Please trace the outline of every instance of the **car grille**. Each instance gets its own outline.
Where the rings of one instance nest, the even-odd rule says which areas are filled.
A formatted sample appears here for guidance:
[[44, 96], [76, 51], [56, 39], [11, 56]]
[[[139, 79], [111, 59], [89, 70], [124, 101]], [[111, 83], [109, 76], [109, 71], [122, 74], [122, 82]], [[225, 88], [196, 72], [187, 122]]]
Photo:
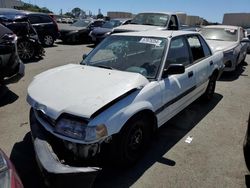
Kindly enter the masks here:
[[53, 119], [48, 116], [41, 111], [39, 110], [35, 110], [36, 114], [37, 114], [38, 118], [42, 119], [42, 120], [51, 126], [54, 127], [56, 126], [56, 120]]

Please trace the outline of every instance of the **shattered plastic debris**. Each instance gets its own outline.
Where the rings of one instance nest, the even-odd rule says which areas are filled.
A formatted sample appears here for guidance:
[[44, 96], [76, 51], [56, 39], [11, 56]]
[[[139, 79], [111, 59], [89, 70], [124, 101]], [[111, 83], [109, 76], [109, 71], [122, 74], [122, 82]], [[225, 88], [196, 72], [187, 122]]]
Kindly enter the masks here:
[[190, 144], [192, 142], [193, 138], [192, 136], [188, 136], [185, 141], [185, 142]]

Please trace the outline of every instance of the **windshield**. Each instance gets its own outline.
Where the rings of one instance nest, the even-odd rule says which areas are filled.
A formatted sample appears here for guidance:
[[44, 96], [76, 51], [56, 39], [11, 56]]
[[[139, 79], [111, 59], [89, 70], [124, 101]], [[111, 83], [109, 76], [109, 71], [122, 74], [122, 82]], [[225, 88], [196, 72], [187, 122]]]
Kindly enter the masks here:
[[141, 74], [147, 78], [151, 79], [156, 78], [159, 68], [161, 64], [165, 46], [166, 46], [167, 40], [163, 38], [150, 37], [128, 36], [110, 36], [103, 41], [99, 46], [92, 51], [82, 63], [92, 66], [111, 69], [116, 69], [122, 71], [135, 72]]
[[89, 20], [78, 20], [78, 21], [72, 24], [72, 26], [79, 27], [86, 27], [92, 22]]
[[202, 28], [200, 31], [203, 36], [208, 40], [212, 40], [229, 41], [237, 41], [238, 39], [238, 31], [236, 29], [232, 29], [216, 28]]
[[111, 29], [120, 25], [121, 25], [121, 21], [117, 20], [111, 20], [107, 22], [101, 27], [106, 28], [111, 28]]
[[133, 20], [132, 18], [131, 24], [150, 25], [156, 26], [160, 26], [162, 27], [166, 26], [169, 18], [169, 15], [160, 13], [139, 13], [141, 14], [137, 14], [134, 18]]

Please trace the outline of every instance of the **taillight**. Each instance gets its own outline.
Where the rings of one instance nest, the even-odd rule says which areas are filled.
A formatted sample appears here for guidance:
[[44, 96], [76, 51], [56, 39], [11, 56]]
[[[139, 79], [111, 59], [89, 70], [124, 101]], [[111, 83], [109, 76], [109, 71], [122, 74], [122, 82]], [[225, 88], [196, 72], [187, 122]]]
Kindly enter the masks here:
[[23, 188], [23, 186], [20, 179], [17, 174], [15, 168], [11, 162], [5, 154], [0, 150], [0, 187], [3, 188]]

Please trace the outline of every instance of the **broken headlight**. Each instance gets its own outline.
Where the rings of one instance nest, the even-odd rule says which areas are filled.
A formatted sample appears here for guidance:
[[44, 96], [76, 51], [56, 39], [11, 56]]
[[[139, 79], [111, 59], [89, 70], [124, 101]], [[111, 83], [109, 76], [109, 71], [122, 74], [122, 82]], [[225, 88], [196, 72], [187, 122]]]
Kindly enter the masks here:
[[84, 141], [89, 142], [93, 141], [98, 140], [103, 137], [107, 136], [107, 129], [105, 125], [103, 124], [98, 125], [94, 126], [88, 126], [86, 122], [79, 120], [73, 120], [65, 118], [62, 118], [57, 122], [56, 127], [56, 132], [62, 135], [75, 139], [83, 140]]

